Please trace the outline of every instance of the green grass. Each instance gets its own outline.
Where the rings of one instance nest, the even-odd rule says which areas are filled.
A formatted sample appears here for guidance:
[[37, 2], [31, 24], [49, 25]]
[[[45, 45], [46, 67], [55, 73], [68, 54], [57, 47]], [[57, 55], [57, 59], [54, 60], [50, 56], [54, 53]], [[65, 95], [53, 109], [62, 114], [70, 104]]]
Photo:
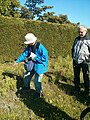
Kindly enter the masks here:
[[[90, 103], [90, 99], [88, 95], [88, 97], [84, 97], [82, 94], [82, 91], [80, 95], [74, 94], [73, 95], [74, 88], [73, 81], [73, 77], [72, 62], [70, 57], [68, 56], [65, 58], [63, 58], [59, 56], [58, 59], [50, 59], [49, 62], [49, 69], [48, 76], [50, 76], [53, 78], [52, 79], [44, 75], [42, 85], [43, 83], [43, 91], [44, 97], [42, 98], [37, 98], [36, 93], [34, 87], [33, 79], [32, 78], [31, 85], [31, 90], [28, 92], [23, 91], [20, 89], [23, 85], [23, 75], [24, 71], [23, 64], [21, 63], [16, 66], [13, 66], [13, 64], [9, 62], [1, 64], [0, 62], [0, 120], [78, 120], [80, 119], [80, 115], [83, 110], [88, 107]], [[83, 83], [82, 79], [81, 78], [81, 83]]]

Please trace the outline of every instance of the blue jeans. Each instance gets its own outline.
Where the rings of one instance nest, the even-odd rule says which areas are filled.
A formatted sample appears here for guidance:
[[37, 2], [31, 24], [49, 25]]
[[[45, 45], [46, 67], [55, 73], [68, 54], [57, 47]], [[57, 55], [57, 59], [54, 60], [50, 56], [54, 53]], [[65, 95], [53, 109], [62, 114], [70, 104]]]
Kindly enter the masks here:
[[28, 88], [30, 87], [30, 82], [33, 76], [34, 76], [34, 83], [36, 91], [36, 92], [40, 93], [42, 90], [42, 80], [43, 74], [38, 75], [34, 70], [32, 70], [29, 75], [25, 76], [24, 77], [24, 86]]

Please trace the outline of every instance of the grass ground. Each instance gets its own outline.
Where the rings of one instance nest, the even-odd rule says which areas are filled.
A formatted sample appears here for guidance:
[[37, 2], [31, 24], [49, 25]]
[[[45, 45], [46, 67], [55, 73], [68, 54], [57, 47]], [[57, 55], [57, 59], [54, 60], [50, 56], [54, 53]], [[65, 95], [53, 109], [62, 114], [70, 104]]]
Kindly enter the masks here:
[[[43, 94], [44, 94], [43, 98], [37, 98], [37, 96], [34, 87], [33, 79], [32, 78], [31, 85], [31, 90], [27, 92], [21, 90], [23, 83], [23, 75], [24, 71], [22, 63], [14, 67], [12, 63], [0, 63], [0, 120], [80, 120], [80, 115], [82, 111], [90, 105], [90, 96], [84, 96], [82, 91], [78, 96], [78, 94], [74, 94], [73, 75], [71, 67], [71, 63], [68, 57], [64, 59], [64, 65], [61, 58], [60, 58], [56, 60], [50, 60], [49, 63], [49, 71], [50, 71], [47, 75], [52, 77], [52, 79], [44, 75], [42, 85], [43, 83]], [[86, 120], [90, 120], [90, 115], [88, 115], [88, 119]], [[83, 86], [83, 84], [81, 84], [82, 88]], [[82, 89], [83, 92], [83, 87]], [[65, 61], [66, 59], [66, 63]]]

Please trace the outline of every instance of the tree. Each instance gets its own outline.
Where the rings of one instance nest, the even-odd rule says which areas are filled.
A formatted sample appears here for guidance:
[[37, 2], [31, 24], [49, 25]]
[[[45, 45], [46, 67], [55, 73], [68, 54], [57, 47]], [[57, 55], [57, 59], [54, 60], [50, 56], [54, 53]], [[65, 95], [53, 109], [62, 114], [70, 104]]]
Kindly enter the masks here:
[[[41, 6], [41, 8], [39, 7], [38, 6], [34, 13], [34, 15], [38, 16], [37, 17], [37, 20], [42, 20], [39, 18], [43, 17], [44, 14], [48, 12], [46, 12], [48, 8], [49, 9], [53, 8], [53, 6], [52, 6]], [[50, 12], [49, 11], [49, 13], [50, 13]], [[51, 12], [51, 14], [52, 14], [52, 13]]]
[[0, 0], [0, 14], [6, 16], [10, 16], [14, 17], [14, 15], [18, 13], [18, 8], [20, 7], [20, 3], [19, 0]]
[[19, 17], [23, 18], [28, 19], [33, 19], [34, 17], [32, 13], [26, 8], [23, 6], [21, 8], [21, 16]]
[[[44, 15], [39, 16], [38, 20], [49, 22], [50, 22], [49, 19], [53, 17], [55, 13], [53, 12], [48, 12], [46, 13], [42, 14]], [[52, 22], [52, 21], [51, 20], [51, 22]]]
[[[26, 0], [25, 5], [24, 9], [25, 8], [24, 10], [22, 8], [21, 10], [21, 14], [23, 14], [23, 18], [25, 16], [26, 19], [34, 19], [35, 17], [36, 20], [40, 20], [40, 18], [43, 14], [44, 13], [45, 13], [47, 9], [50, 9], [54, 7], [52, 6], [41, 6], [39, 8], [39, 4], [40, 5], [45, 2], [43, 1], [45, 0]], [[26, 12], [28, 13], [27, 18], [26, 15], [24, 15], [25, 13], [25, 11], [23, 10], [29, 11], [28, 10], [31, 12]], [[22, 18], [22, 15], [21, 16]], [[26, 9], [27, 9], [27, 10], [26, 10]]]
[[55, 12], [46, 12], [48, 13], [44, 13], [43, 16], [41, 16], [38, 18], [42, 21], [50, 22], [55, 23], [60, 23], [61, 24], [66, 23], [70, 23], [70, 21], [68, 19], [67, 15], [64, 15], [60, 14], [59, 16], [55, 15], [54, 16]]
[[44, 3], [44, 0], [26, 0], [25, 6], [27, 6], [31, 12], [33, 12], [37, 9], [36, 5], [39, 4]]
[[53, 6], [40, 6], [43, 2], [44, 4], [44, 0], [26, 0], [25, 5], [25, 7], [22, 7], [21, 12], [21, 17], [23, 18], [30, 19], [34, 19], [34, 17], [36, 21], [37, 20], [49, 22], [62, 24], [65, 23], [71, 23], [68, 19], [67, 15], [64, 15], [60, 14], [59, 16], [55, 15], [54, 16], [55, 12], [47, 12], [47, 10], [53, 8]]

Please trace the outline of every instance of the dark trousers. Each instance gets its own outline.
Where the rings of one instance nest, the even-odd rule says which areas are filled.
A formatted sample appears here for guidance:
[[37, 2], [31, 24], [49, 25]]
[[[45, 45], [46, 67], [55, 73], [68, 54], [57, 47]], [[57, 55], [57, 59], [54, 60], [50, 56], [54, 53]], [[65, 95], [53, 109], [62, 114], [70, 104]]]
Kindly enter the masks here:
[[76, 90], [79, 91], [80, 89], [80, 72], [82, 68], [84, 82], [85, 92], [89, 92], [89, 68], [87, 64], [83, 62], [84, 63], [77, 64], [74, 60], [73, 62], [74, 76], [74, 82]]

